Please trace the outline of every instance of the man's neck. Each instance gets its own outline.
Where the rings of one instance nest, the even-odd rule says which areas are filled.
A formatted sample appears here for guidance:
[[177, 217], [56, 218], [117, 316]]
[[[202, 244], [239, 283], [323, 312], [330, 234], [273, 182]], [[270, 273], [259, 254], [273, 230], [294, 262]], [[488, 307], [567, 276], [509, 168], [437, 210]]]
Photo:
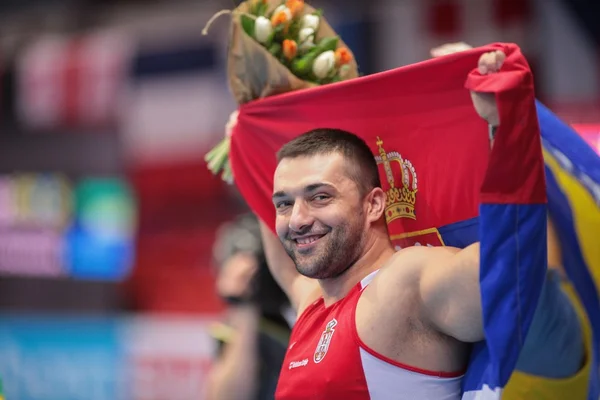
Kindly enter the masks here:
[[319, 280], [323, 295], [325, 306], [328, 306], [344, 298], [354, 286], [371, 273], [381, 268], [395, 252], [389, 240], [386, 232], [377, 232], [374, 238], [368, 244], [365, 251], [355, 263], [344, 273], [338, 277], [330, 279]]

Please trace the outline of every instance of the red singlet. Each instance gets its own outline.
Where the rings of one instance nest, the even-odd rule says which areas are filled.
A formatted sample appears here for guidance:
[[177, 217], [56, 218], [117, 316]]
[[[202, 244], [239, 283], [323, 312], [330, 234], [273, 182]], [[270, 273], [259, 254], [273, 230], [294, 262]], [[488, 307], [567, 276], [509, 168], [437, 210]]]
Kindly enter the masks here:
[[355, 400], [430, 400], [455, 400], [460, 398], [461, 375], [427, 371], [398, 363], [379, 354], [367, 347], [358, 337], [355, 319], [356, 307], [362, 291], [375, 275], [374, 272], [354, 287], [345, 298], [326, 308], [322, 298], [311, 305], [301, 314], [293, 328], [287, 353], [282, 368], [275, 398], [279, 400], [330, 400], [334, 399]]

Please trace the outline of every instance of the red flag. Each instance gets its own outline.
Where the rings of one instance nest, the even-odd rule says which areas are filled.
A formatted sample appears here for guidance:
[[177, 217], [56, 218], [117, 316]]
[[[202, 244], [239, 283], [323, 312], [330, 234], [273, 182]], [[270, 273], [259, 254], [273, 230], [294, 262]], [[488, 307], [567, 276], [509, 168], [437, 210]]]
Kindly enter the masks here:
[[[496, 91], [504, 85], [513, 85], [530, 70], [516, 45], [497, 44], [340, 83], [276, 96], [249, 103], [241, 107], [237, 125], [232, 133], [231, 162], [237, 186], [253, 210], [273, 229], [275, 212], [271, 201], [273, 173], [276, 167], [275, 152], [295, 136], [315, 128], [339, 128], [355, 133], [364, 139], [378, 158], [383, 187], [390, 199], [386, 215], [392, 238], [401, 247], [414, 243], [415, 237], [427, 237], [426, 242], [435, 245], [443, 244], [437, 228], [476, 217], [490, 151], [486, 123], [475, 113], [465, 81], [471, 72], [469, 83], [485, 91]], [[508, 55], [501, 73], [483, 77], [473, 70], [483, 52], [501, 48]], [[501, 117], [521, 106], [535, 119], [532, 85], [530, 81], [520, 93], [524, 102], [515, 101], [513, 96], [499, 96]], [[495, 159], [510, 161], [510, 168], [495, 173], [510, 186], [510, 174], [521, 160], [517, 152], [510, 155], [510, 143], [500, 144]], [[387, 174], [385, 165], [391, 166], [392, 174]], [[512, 125], [506, 124], [502, 129], [509, 129]]]

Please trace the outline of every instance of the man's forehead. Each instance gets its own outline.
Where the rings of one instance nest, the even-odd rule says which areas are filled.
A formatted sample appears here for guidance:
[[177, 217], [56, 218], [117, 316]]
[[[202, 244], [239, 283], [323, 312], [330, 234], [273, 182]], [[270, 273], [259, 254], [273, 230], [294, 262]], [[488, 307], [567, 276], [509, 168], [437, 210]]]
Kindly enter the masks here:
[[320, 153], [312, 155], [294, 157], [292, 158], [285, 158], [279, 162], [277, 169], [287, 172], [296, 170], [300, 167], [302, 171], [309, 171], [313, 170], [321, 172], [327, 169], [335, 169], [344, 165], [345, 159], [342, 154], [335, 152], [329, 153]]
[[308, 157], [302, 157], [283, 159], [279, 164], [275, 172], [274, 181], [274, 191], [279, 191], [296, 190], [319, 183], [327, 183], [333, 185], [341, 184], [348, 179], [347, 168], [343, 156], [337, 153], [321, 154]]

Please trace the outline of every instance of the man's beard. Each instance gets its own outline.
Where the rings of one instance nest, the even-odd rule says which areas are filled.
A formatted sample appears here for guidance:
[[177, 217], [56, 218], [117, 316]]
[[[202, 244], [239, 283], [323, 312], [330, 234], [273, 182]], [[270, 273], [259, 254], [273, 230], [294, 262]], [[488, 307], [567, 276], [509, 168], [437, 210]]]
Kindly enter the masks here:
[[324, 237], [320, 238], [315, 248], [311, 249], [311, 254], [300, 254], [295, 246], [295, 241], [286, 240], [285, 250], [294, 262], [297, 270], [302, 275], [315, 279], [330, 279], [338, 277], [344, 273], [356, 262], [363, 250], [363, 240], [364, 228], [361, 217], [357, 217], [354, 224], [347, 222], [334, 228], [329, 228], [328, 233]]

